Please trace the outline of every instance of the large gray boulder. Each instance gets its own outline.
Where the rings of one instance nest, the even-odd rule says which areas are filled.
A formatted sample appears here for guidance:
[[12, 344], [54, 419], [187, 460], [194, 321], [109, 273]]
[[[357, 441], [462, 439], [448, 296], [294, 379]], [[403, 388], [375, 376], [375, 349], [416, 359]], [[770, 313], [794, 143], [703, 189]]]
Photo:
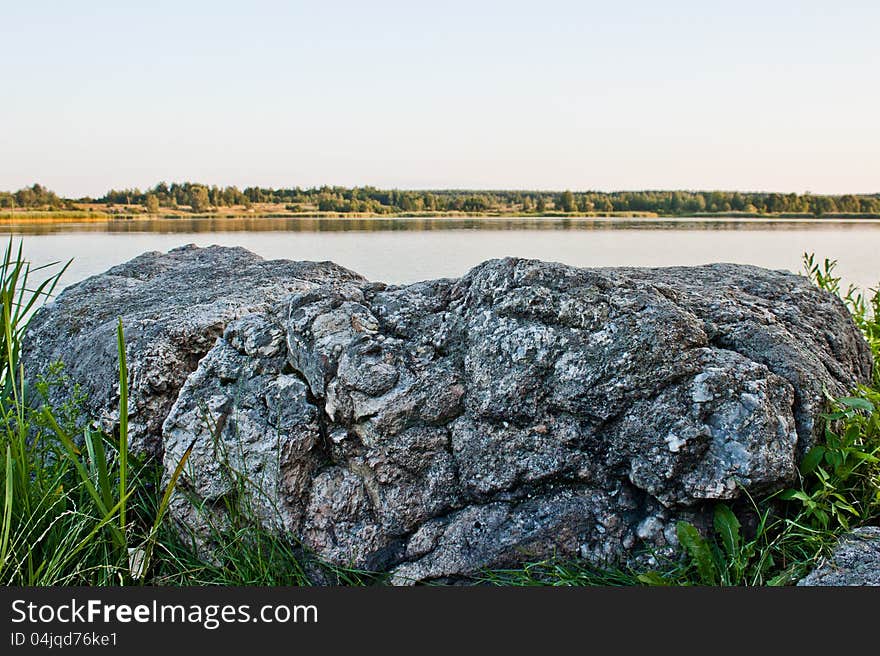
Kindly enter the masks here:
[[632, 562], [675, 550], [675, 521], [708, 522], [711, 502], [777, 490], [795, 480], [798, 458], [820, 433], [825, 394], [844, 394], [870, 377], [870, 351], [841, 302], [796, 274], [728, 264], [660, 269], [584, 269], [516, 258], [484, 262], [461, 278], [395, 286], [373, 283], [332, 264], [265, 262], [238, 249], [188, 247], [165, 255], [151, 253], [71, 288], [35, 317], [29, 334], [28, 371], [59, 358], [88, 389], [93, 410], [112, 420], [115, 404], [113, 323], [119, 314], [126, 325], [133, 386], [131, 408], [143, 451], [163, 457], [169, 475], [190, 445], [194, 447], [170, 512], [211, 550], [210, 526], [222, 525], [228, 503], [236, 504], [255, 521], [290, 534], [325, 561], [364, 568], [392, 570], [395, 583], [447, 579], [547, 556], [578, 556], [597, 562]]
[[880, 586], [880, 526], [867, 526], [855, 529], [841, 538], [828, 558], [824, 559], [815, 570], [798, 582], [798, 586]]

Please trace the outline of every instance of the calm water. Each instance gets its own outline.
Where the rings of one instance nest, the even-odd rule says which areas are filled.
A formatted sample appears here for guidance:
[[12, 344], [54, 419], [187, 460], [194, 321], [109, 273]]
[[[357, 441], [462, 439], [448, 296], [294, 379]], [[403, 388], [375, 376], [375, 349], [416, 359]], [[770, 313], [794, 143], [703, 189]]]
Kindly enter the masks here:
[[458, 276], [483, 260], [507, 255], [558, 261], [578, 266], [659, 266], [727, 262], [748, 263], [776, 269], [800, 270], [803, 251], [840, 260], [838, 270], [845, 280], [862, 287], [875, 286], [880, 278], [880, 221], [712, 219], [700, 220], [531, 218], [527, 219], [237, 219], [217, 218], [190, 220], [170, 219], [0, 226], [0, 237], [23, 236], [26, 255], [36, 264], [74, 258], [63, 282], [68, 285], [149, 250], [164, 251], [187, 243], [241, 245], [265, 257], [299, 260], [332, 260], [375, 280], [402, 283], [439, 277]]

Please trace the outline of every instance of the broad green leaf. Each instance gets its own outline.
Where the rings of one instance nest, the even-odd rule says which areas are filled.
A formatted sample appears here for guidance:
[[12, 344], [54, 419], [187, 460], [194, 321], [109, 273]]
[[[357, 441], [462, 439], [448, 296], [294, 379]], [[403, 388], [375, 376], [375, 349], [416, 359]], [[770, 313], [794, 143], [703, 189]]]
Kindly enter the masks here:
[[801, 463], [800, 468], [801, 473], [805, 475], [811, 473], [822, 460], [825, 454], [825, 447], [818, 445], [810, 449], [804, 457]]
[[861, 452], [855, 451], [852, 455], [855, 459], [865, 462], [872, 463], [876, 463], [880, 462], [880, 458], [868, 453]]
[[788, 489], [781, 493], [779, 497], [784, 500], [799, 500], [805, 503], [810, 501], [810, 497], [804, 492], [800, 490]]
[[846, 442], [851, 445], [859, 443], [861, 428], [858, 424], [855, 423], [847, 427], [845, 434]]
[[687, 522], [679, 521], [677, 525], [677, 535], [681, 544], [687, 551], [700, 576], [701, 582], [705, 585], [718, 585], [718, 569], [713, 557], [711, 549], [708, 543], [694, 526]]
[[720, 538], [725, 551], [730, 561], [738, 560], [740, 553], [740, 531], [741, 525], [734, 513], [726, 504], [721, 503], [716, 506], [714, 514], [714, 527]]
[[[824, 461], [829, 465], [834, 468], [839, 468], [843, 461], [841, 454], [837, 451], [826, 451]], [[818, 466], [815, 470], [821, 479], [825, 481], [825, 479], [820, 472], [824, 473]]]
[[654, 586], [669, 586], [670, 584], [659, 572], [653, 571], [649, 571], [640, 574], [637, 576], [637, 580], [645, 585]]
[[875, 409], [874, 405], [869, 401], [865, 399], [857, 397], [846, 397], [838, 399], [839, 403], [851, 408], [863, 410], [870, 414], [874, 413]]

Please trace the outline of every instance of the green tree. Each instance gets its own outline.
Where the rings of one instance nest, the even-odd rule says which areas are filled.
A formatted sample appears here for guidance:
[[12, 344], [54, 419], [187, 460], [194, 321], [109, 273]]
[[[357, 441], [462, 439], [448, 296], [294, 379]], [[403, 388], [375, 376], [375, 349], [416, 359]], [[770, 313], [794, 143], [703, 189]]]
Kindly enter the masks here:
[[601, 212], [608, 213], [614, 211], [614, 205], [612, 201], [607, 196], [603, 196], [596, 205], [596, 209]]
[[538, 194], [537, 197], [535, 207], [536, 211], [540, 214], [546, 211], [546, 202], [542, 194]]
[[205, 187], [199, 186], [193, 186], [191, 189], [191, 195], [190, 204], [193, 212], [202, 212], [207, 210], [210, 205], [208, 191]]
[[850, 194], [840, 196], [837, 203], [839, 211], [846, 213], [860, 212], [860, 203], [858, 198]]
[[562, 211], [567, 212], [574, 212], [577, 208], [574, 196], [570, 190], [565, 190], [561, 195], [559, 201], [559, 207]]
[[744, 211], [746, 204], [745, 200], [740, 192], [735, 192], [731, 200], [731, 209], [735, 211]]
[[157, 214], [160, 207], [158, 197], [154, 194], [147, 194], [145, 199], [144, 206], [148, 214]]

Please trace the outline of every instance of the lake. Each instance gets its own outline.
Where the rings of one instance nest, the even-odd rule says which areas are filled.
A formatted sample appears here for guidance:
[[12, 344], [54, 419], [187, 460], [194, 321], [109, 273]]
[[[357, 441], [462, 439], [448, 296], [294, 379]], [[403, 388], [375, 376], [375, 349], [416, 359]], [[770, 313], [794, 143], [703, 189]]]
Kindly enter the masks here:
[[875, 286], [880, 278], [880, 221], [874, 220], [653, 219], [635, 218], [477, 218], [318, 219], [280, 218], [144, 219], [80, 223], [0, 224], [0, 237], [24, 238], [25, 255], [35, 264], [74, 259], [62, 283], [70, 284], [150, 250], [164, 251], [187, 243], [243, 246], [265, 257], [299, 260], [331, 260], [373, 279], [399, 284], [440, 277], [460, 276], [477, 263], [494, 257], [515, 256], [556, 261], [578, 266], [661, 266], [727, 262], [745, 263], [800, 272], [803, 252], [839, 260], [838, 271], [846, 282], [865, 288]]

